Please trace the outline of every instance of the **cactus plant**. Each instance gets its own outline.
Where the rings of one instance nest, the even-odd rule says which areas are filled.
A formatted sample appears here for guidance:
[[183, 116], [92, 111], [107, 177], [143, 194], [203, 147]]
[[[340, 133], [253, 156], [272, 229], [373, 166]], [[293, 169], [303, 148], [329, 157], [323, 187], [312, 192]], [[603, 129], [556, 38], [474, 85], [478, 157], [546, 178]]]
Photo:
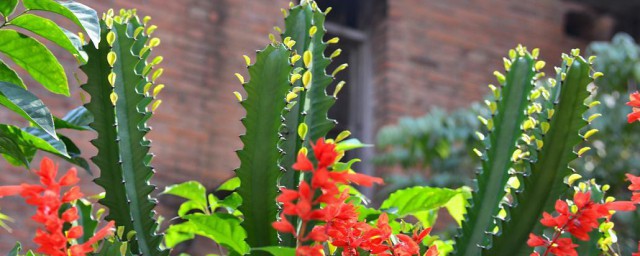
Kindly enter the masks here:
[[[149, 110], [149, 105], [157, 94], [158, 90], [150, 91], [163, 69], [156, 69], [149, 79], [148, 77], [154, 66], [162, 59], [157, 57], [152, 62], [146, 63], [152, 48], [159, 44], [159, 39], [149, 37], [154, 28], [147, 25], [148, 18], [141, 22], [134, 11], [121, 11], [119, 15], [115, 15], [110, 10], [104, 17], [100, 43], [97, 48], [88, 44], [84, 49], [90, 57], [88, 62], [82, 68], [89, 80], [81, 87], [91, 96], [91, 100], [85, 107], [94, 115], [94, 120], [90, 125], [98, 134], [98, 138], [91, 142], [98, 150], [98, 155], [91, 159], [101, 170], [100, 177], [94, 181], [105, 189], [105, 197], [99, 201], [109, 209], [108, 220], [115, 220], [117, 226], [124, 227], [125, 234], [136, 237], [131, 243], [132, 253], [144, 255], [167, 255], [168, 251], [160, 249], [161, 236], [156, 234], [157, 224], [154, 218], [156, 201], [149, 194], [156, 188], [148, 183], [154, 172], [150, 164], [152, 157], [149, 153], [150, 142], [144, 138], [150, 128], [145, 124], [160, 101], [156, 100]], [[162, 88], [159, 84], [154, 88]]]

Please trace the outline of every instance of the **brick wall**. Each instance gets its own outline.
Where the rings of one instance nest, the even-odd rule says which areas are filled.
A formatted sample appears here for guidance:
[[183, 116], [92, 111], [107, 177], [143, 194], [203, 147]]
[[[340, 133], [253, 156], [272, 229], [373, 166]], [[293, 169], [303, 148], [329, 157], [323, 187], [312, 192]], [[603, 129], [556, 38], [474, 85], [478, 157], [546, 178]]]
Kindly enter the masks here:
[[[212, 188], [232, 175], [232, 170], [239, 165], [234, 151], [242, 146], [237, 136], [244, 130], [239, 120], [244, 113], [231, 93], [241, 88], [233, 73], [238, 72], [246, 76], [242, 54], [251, 55], [268, 42], [267, 35], [274, 25], [282, 25], [280, 10], [289, 1], [281, 0], [185, 0], [177, 1], [155, 0], [86, 0], [82, 1], [101, 12], [110, 8], [137, 8], [140, 15], [152, 15], [152, 23], [160, 26], [155, 35], [163, 40], [156, 53], [165, 57], [165, 74], [160, 80], [167, 85], [161, 96], [163, 104], [150, 123], [153, 129], [149, 136], [153, 141], [152, 151], [156, 156], [153, 163], [158, 172], [153, 181], [161, 188], [169, 184], [195, 179]], [[386, 18], [373, 22], [373, 46], [376, 127], [396, 121], [401, 115], [423, 115], [431, 106], [458, 107], [479, 99], [487, 92], [486, 85], [494, 80], [490, 73], [502, 66], [501, 56], [518, 43], [541, 48], [542, 55], [551, 65], [557, 62], [560, 53], [585, 44], [566, 38], [562, 31], [562, 16], [566, 8], [562, 2], [555, 0], [510, 1], [506, 0], [460, 0], [438, 1], [416, 0], [387, 0]], [[31, 89], [42, 97], [55, 114], [60, 116], [81, 103], [79, 85], [75, 80], [70, 82], [72, 89], [72, 99], [52, 95], [39, 89], [39, 85], [29, 82]], [[8, 251], [16, 239], [25, 243], [27, 248], [33, 248], [33, 244], [29, 242], [36, 226], [26, 218], [20, 217], [11, 226], [15, 228], [13, 235], [0, 230], [0, 253]], [[0, 211], [16, 217], [33, 214], [33, 210], [17, 198], [4, 198]], [[0, 184], [15, 184], [26, 181], [35, 182], [35, 176], [17, 168], [6, 168]], [[71, 135], [88, 157], [96, 154], [89, 142], [93, 134], [76, 132]], [[169, 217], [175, 213], [176, 200], [163, 197], [160, 212]], [[67, 64], [70, 79], [76, 71], [70, 56], [55, 47], [55, 53]], [[82, 173], [83, 189], [89, 193], [98, 193], [101, 189], [93, 184], [89, 175]], [[191, 251], [196, 256], [212, 251], [209, 243], [199, 243], [200, 247]], [[4, 122], [23, 123], [3, 109], [0, 115]]]

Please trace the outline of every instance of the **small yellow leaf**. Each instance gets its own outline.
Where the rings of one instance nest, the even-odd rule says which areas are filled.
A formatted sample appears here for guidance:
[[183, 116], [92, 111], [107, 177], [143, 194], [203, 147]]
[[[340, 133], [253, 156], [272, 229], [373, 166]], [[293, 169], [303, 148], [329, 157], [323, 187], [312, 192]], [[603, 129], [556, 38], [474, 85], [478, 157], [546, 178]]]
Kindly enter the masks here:
[[251, 60], [249, 56], [245, 55], [243, 55], [243, 57], [247, 66], [250, 66], [251, 64]]
[[599, 113], [594, 113], [596, 114], [593, 114], [587, 118], [587, 121], [590, 123], [597, 118], [603, 115]]
[[160, 68], [155, 71], [154, 72], [152, 76], [152, 82], [154, 82], [163, 74], [164, 70], [163, 68]]
[[243, 97], [242, 96], [239, 92], [235, 91], [233, 93], [238, 101], [241, 102], [243, 101]]
[[164, 89], [165, 85], [164, 84], [160, 84], [156, 86], [153, 91], [153, 97], [157, 97], [158, 94]]
[[509, 59], [505, 58], [503, 58], [504, 68], [507, 71], [509, 71], [512, 64], [512, 63]]
[[287, 10], [283, 8], [281, 9], [282, 15], [285, 17], [283, 18], [287, 18], [288, 14]]
[[290, 79], [290, 83], [293, 84], [295, 84], [301, 77], [302, 79], [302, 75], [298, 74], [293, 74]]
[[339, 72], [344, 70], [345, 69], [349, 66], [347, 63], [345, 63], [339, 66], [332, 72], [332, 76], [335, 77]]
[[596, 79], [603, 76], [605, 75], [601, 72], [595, 72], [592, 77], [594, 79]]
[[306, 156], [308, 153], [308, 149], [306, 147], [302, 147], [299, 151], [298, 154], [302, 154]]
[[537, 59], [539, 57], [540, 49], [538, 48], [534, 48], [531, 53], [532, 57], [535, 59]]
[[342, 89], [346, 83], [345, 81], [340, 81], [336, 86], [336, 88], [333, 94], [334, 98], [337, 98], [337, 96]]
[[290, 49], [291, 49], [295, 46], [296, 42], [295, 40], [290, 40], [287, 44], [286, 42], [286, 46]]
[[273, 45], [274, 44], [276, 43], [276, 39], [274, 35], [270, 33], [269, 35], [269, 39]]
[[567, 185], [572, 186], [574, 182], [582, 178], [583, 177], [579, 174], [575, 173], [568, 176], [566, 182]]
[[583, 135], [583, 138], [586, 140], [587, 139], [598, 132], [600, 130], [596, 129], [592, 129], [588, 131]]
[[483, 153], [477, 149], [475, 148], [473, 149], [474, 153], [475, 153], [480, 157], [484, 156], [483, 155]]
[[162, 101], [163, 100], [159, 100], [159, 99], [155, 101], [152, 105], [152, 112], [155, 112], [160, 105], [161, 105]]
[[146, 96], [149, 92], [151, 88], [152, 84], [153, 83], [147, 83], [143, 88], [143, 92]]
[[300, 55], [296, 54], [292, 56], [291, 59], [291, 64], [296, 65], [294, 64], [302, 58]]
[[149, 42], [149, 46], [152, 48], [156, 47], [160, 45], [161, 41], [159, 38], [152, 38]]
[[508, 54], [509, 58], [513, 60], [514, 59], [516, 58], [516, 51], [514, 49], [510, 49]]
[[307, 127], [306, 123], [301, 123], [298, 127], [298, 134], [300, 138], [304, 140], [307, 134], [308, 130], [308, 125]]
[[235, 73], [236, 78], [237, 77], [241, 84], [244, 84], [245, 83], [245, 79], [244, 78], [241, 74], [237, 73]]
[[144, 30], [144, 27], [140, 27], [136, 28], [136, 29], [133, 34], [133, 38], [137, 38]]
[[585, 153], [591, 149], [590, 147], [584, 147], [580, 149], [577, 154], [578, 154], [579, 158], [580, 157]]
[[306, 50], [303, 55], [303, 59], [305, 67], [309, 68], [311, 64], [313, 56], [311, 52], [312, 51]]
[[312, 26], [309, 31], [309, 35], [312, 37], [316, 34], [318, 30], [316, 26]]
[[601, 102], [599, 101], [594, 101], [588, 104], [589, 109], [590, 108], [592, 108], [601, 104]]
[[485, 135], [479, 132], [475, 132], [476, 135], [480, 141], [484, 141], [485, 137]]
[[341, 56], [339, 55], [343, 52], [342, 51], [341, 49], [337, 49], [330, 55], [330, 59], [333, 59], [339, 56]]
[[310, 84], [311, 86], [312, 77], [312, 73], [310, 71], [307, 71], [303, 74], [303, 78], [302, 78], [305, 89], [309, 89]]
[[343, 131], [336, 137], [335, 142], [337, 143], [343, 140], [351, 135], [351, 132], [347, 130], [346, 130], [344, 131]]
[[504, 84], [506, 80], [505, 76], [501, 73], [498, 71], [494, 71], [494, 73], [493, 73], [497, 80], [500, 84]]
[[106, 37], [107, 41], [109, 45], [109, 46], [113, 46], [113, 44], [115, 41], [116, 37], [114, 32], [113, 31], [109, 31]]
[[536, 140], [536, 145], [538, 150], [542, 149], [544, 145], [544, 142], [541, 140]]
[[294, 99], [298, 97], [298, 94], [294, 92], [289, 92], [286, 97], [286, 101], [287, 103], [290, 102]]
[[326, 42], [328, 44], [335, 44], [339, 43], [340, 39], [337, 37], [335, 37]]
[[332, 10], [332, 7], [329, 7], [325, 10], [324, 15], [328, 15]]
[[274, 30], [280, 34], [282, 34], [282, 29], [280, 27], [276, 26], [274, 26]]
[[158, 65], [162, 63], [163, 59], [163, 57], [162, 56], [159, 56], [155, 57], [153, 61], [152, 60], [151, 65]]
[[110, 95], [110, 99], [113, 105], [116, 105], [116, 103], [118, 99], [118, 97], [116, 93], [114, 92], [113, 91]]
[[112, 72], [108, 75], [108, 81], [113, 88], [115, 86], [116, 78], [116, 74]]
[[546, 64], [546, 62], [541, 60], [542, 61], [537, 61], [535, 64], [535, 69], [539, 71], [540, 70], [544, 68]]
[[593, 64], [597, 58], [597, 56], [593, 55], [595, 56], [591, 56], [588, 58], [588, 62], [591, 64]]
[[541, 125], [542, 133], [545, 134], [547, 133], [550, 128], [550, 124], [547, 122], [542, 122]]
[[111, 51], [107, 54], [107, 58], [108, 64], [111, 66], [109, 67], [113, 67], [115, 63], [117, 58], [116, 53]]
[[143, 24], [146, 25], [151, 19], [151, 17], [149, 16], [145, 16], [143, 19]]
[[516, 162], [520, 157], [522, 153], [522, 150], [520, 149], [516, 149], [513, 153], [511, 157], [511, 161]]
[[158, 27], [155, 25], [151, 25], [147, 30], [147, 35], [149, 36], [153, 34]]
[[580, 55], [580, 50], [579, 48], [575, 48], [571, 50], [571, 54], [574, 56], [576, 56], [576, 57]]

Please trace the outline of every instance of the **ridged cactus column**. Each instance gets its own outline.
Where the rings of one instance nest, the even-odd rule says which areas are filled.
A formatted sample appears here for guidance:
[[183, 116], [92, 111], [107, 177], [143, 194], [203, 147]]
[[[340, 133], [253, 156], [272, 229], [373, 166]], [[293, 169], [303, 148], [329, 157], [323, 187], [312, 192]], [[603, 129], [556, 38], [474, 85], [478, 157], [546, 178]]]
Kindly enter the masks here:
[[159, 249], [162, 237], [156, 233], [157, 226], [154, 209], [157, 203], [149, 194], [156, 188], [148, 182], [154, 173], [150, 163], [152, 156], [149, 152], [150, 142], [144, 138], [150, 128], [145, 124], [161, 101], [154, 99], [163, 86], [159, 85], [154, 87], [156, 79], [161, 75], [162, 69], [154, 70], [154, 66], [161, 62], [162, 58], [158, 57], [148, 64], [147, 60], [152, 48], [159, 44], [159, 38], [149, 38], [156, 26], [146, 26], [148, 17], [141, 23], [134, 11], [121, 11], [119, 15], [114, 15], [112, 10], [104, 16], [101, 42], [97, 49], [91, 45], [84, 46], [90, 60], [82, 68], [88, 78], [87, 83], [81, 87], [91, 96], [91, 100], [85, 107], [95, 116], [91, 126], [99, 135], [92, 143], [98, 150], [98, 155], [91, 159], [100, 169], [100, 177], [94, 181], [105, 189], [105, 196], [99, 202], [108, 208], [107, 220], [114, 220], [119, 228], [123, 228], [126, 239], [131, 239], [131, 252], [137, 255], [168, 255], [168, 251]]

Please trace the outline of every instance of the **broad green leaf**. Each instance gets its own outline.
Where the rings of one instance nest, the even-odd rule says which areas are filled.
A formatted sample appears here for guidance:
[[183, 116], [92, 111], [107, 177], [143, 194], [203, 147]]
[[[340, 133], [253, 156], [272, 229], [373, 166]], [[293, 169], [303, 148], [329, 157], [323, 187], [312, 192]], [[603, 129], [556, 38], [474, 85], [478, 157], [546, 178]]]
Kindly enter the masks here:
[[166, 187], [162, 194], [168, 194], [173, 195], [187, 199], [192, 201], [202, 206], [206, 207], [207, 203], [206, 194], [206, 188], [200, 183], [196, 181], [189, 181], [183, 183], [170, 186]]
[[3, 0], [1, 1], [0, 2], [0, 14], [5, 17], [5, 18], [10, 16], [14, 11], [18, 3], [18, 0]]
[[267, 247], [253, 248], [252, 251], [264, 251], [268, 252], [272, 255], [277, 256], [295, 256], [296, 254], [296, 249], [294, 248], [288, 247], [274, 246], [271, 246]]
[[242, 203], [242, 198], [237, 192], [233, 192], [232, 194], [226, 197], [221, 201], [220, 200], [220, 205], [221, 205], [230, 209], [236, 210]]
[[58, 2], [51, 0], [23, 0], [24, 7], [30, 10], [38, 10], [52, 12], [64, 16], [85, 30], [95, 47], [98, 47], [100, 40], [100, 29], [101, 29], [98, 17], [96, 11], [82, 4], [73, 1], [63, 2]]
[[462, 187], [464, 188], [457, 189], [462, 192], [458, 194], [451, 199], [445, 206], [448, 212], [458, 224], [460, 226], [463, 220], [466, 213], [466, 209], [468, 205], [468, 201], [471, 197], [471, 193], [470, 188]]
[[212, 215], [190, 215], [185, 218], [197, 228], [196, 234], [207, 237], [230, 250], [232, 250], [241, 255], [247, 254], [250, 250], [249, 246], [245, 241], [247, 234], [240, 224], [240, 220], [236, 217], [226, 214], [217, 213]]
[[[53, 145], [49, 142], [17, 127], [4, 124], [0, 124], [0, 154], [11, 157], [16, 161], [21, 162], [25, 167], [29, 167], [29, 163], [35, 153], [35, 149], [43, 150], [52, 153], [62, 155], [66, 155], [66, 150], [63, 143], [55, 143], [52, 139]], [[41, 131], [41, 134], [52, 137], [40, 129], [29, 127], [32, 129]], [[13, 164], [16, 162], [10, 162]]]
[[380, 209], [394, 209], [396, 214], [402, 217], [402, 216], [411, 215], [415, 213], [436, 209], [443, 207], [453, 198], [462, 192], [456, 190], [444, 188], [422, 187], [416, 187], [400, 190], [393, 193], [381, 205]]
[[14, 70], [9, 67], [0, 59], [0, 81], [8, 82], [14, 84], [21, 86], [21, 87], [26, 89], [26, 86], [22, 80]]
[[0, 103], [9, 109], [25, 118], [55, 138], [57, 138], [53, 119], [49, 110], [42, 101], [33, 94], [20, 86], [10, 83], [4, 82], [0, 82]]
[[216, 191], [233, 191], [240, 187], [240, 180], [238, 177], [234, 177], [226, 181], [217, 188]]
[[182, 223], [169, 226], [165, 232], [164, 241], [165, 244], [168, 248], [172, 248], [182, 242], [194, 239], [197, 229], [192, 222], [187, 221]]
[[190, 200], [181, 204], [178, 210], [178, 215], [179, 217], [183, 217], [189, 214], [190, 214], [194, 213], [190, 211], [197, 210], [201, 213], [205, 213], [206, 206], [191, 200]]
[[25, 35], [12, 30], [0, 30], [0, 52], [3, 53], [13, 60], [16, 64], [24, 69], [38, 82], [50, 91], [57, 94], [69, 95], [68, 81], [64, 70], [62, 66], [57, 60], [55, 56], [43, 45], [34, 39]]
[[355, 138], [353, 138], [337, 143], [336, 146], [336, 150], [339, 151], [347, 151], [360, 148], [368, 147], [372, 147], [374, 145], [366, 144], [362, 143], [362, 142]]
[[65, 136], [60, 135], [59, 137], [60, 139], [64, 144], [66, 148], [69, 158], [63, 157], [63, 159], [86, 170], [90, 175], [93, 175], [91, 168], [87, 160], [82, 157], [81, 151], [77, 146], [72, 140]]
[[70, 53], [79, 57], [83, 62], [86, 61], [78, 50], [78, 45], [75, 45], [64, 31], [54, 22], [48, 19], [35, 15], [26, 13], [17, 17], [10, 22], [11, 25], [23, 28], [51, 41], [66, 50]]
[[67, 158], [69, 157], [66, 147], [64, 143], [60, 138], [56, 138], [47, 133], [41, 129], [34, 127], [27, 127], [22, 130], [28, 133], [45, 142], [49, 146], [56, 150], [54, 150], [37, 147], [36, 148]]
[[61, 119], [54, 116], [54, 122], [56, 129], [62, 129], [83, 130], [92, 130], [89, 126], [90, 123], [93, 122], [93, 116], [83, 105], [74, 109], [69, 112]]

